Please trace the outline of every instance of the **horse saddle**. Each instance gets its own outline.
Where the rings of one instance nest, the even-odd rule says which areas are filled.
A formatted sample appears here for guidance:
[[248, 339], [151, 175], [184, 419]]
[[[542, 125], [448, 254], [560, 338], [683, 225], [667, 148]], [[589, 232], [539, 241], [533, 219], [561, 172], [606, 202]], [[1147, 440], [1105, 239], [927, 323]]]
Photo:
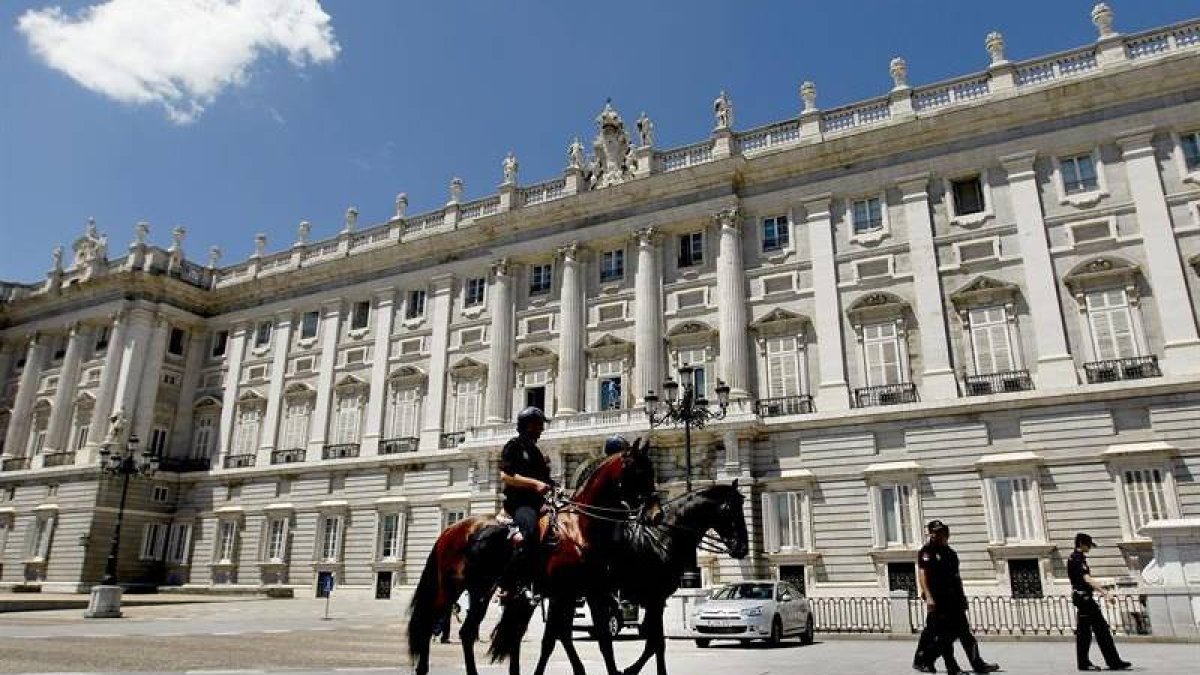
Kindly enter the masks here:
[[[547, 505], [543, 505], [540, 510], [538, 522], [538, 539], [545, 547], [551, 547], [557, 543], [556, 533], [558, 528], [557, 521], [551, 508]], [[512, 517], [508, 512], [502, 509], [495, 516], [496, 523], [508, 530], [508, 538], [511, 539], [521, 532]]]

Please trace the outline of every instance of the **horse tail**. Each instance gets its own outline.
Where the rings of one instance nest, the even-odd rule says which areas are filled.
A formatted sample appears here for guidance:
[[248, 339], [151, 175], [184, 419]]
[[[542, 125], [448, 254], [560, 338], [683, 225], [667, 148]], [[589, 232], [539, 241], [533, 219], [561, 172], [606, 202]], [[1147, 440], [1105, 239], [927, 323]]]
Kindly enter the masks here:
[[515, 593], [509, 597], [505, 603], [500, 619], [493, 631], [488, 652], [491, 663], [498, 663], [519, 652], [521, 644], [536, 606], [524, 593]]
[[438, 618], [438, 601], [441, 594], [438, 560], [440, 537], [428, 557], [409, 607], [408, 640], [409, 655], [415, 660], [428, 652], [434, 626]]

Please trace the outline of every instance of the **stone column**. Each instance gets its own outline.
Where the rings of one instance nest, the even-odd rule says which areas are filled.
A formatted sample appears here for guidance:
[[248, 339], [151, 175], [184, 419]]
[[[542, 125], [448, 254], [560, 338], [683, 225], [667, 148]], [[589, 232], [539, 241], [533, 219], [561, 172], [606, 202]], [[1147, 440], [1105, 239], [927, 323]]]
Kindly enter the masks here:
[[849, 394], [843, 355], [843, 339], [841, 303], [838, 288], [831, 208], [831, 195], [827, 193], [810, 198], [804, 202], [811, 254], [815, 308], [814, 326], [817, 339], [819, 381], [814, 399], [818, 411], [844, 410], [849, 408]]
[[395, 312], [396, 288], [378, 289], [375, 293], [374, 324], [374, 341], [371, 374], [365, 432], [361, 438], [361, 455], [378, 455], [378, 447], [383, 434], [387, 396], [387, 385], [392, 329]]
[[915, 309], [920, 340], [923, 371], [920, 392], [922, 400], [953, 399], [958, 397], [957, 381], [950, 361], [948, 332], [930, 207], [928, 189], [929, 175], [920, 175], [903, 179], [899, 182], [908, 230], [913, 284], [916, 297]]
[[223, 458], [230, 454], [233, 435], [233, 426], [236, 418], [238, 394], [243, 359], [250, 326], [247, 321], [239, 321], [233, 328], [229, 336], [226, 353], [226, 374], [224, 384], [219, 432], [219, 445], [215, 454], [213, 468], [223, 468]]
[[35, 333], [30, 337], [26, 352], [25, 365], [22, 371], [5, 438], [4, 453], [9, 456], [25, 456], [26, 444], [30, 426], [32, 407], [40, 379], [41, 367], [46, 350], [45, 337]]
[[1071, 387], [1077, 384], [1078, 378], [1074, 362], [1068, 350], [1060, 304], [1057, 279], [1050, 254], [1034, 165], [1037, 153], [1030, 151], [999, 158], [1008, 176], [1011, 205], [1017, 221], [1019, 243], [1025, 279], [1024, 291], [1033, 324], [1037, 358], [1037, 369], [1033, 376], [1039, 389]]
[[557, 415], [564, 416], [574, 415], [582, 411], [584, 341], [583, 336], [585, 318], [583, 264], [579, 259], [579, 250], [577, 244], [573, 243], [559, 249], [562, 269], [562, 281], [560, 299], [558, 398]]
[[1200, 342], [1194, 313], [1186, 310], [1191, 306], [1177, 241], [1160, 176], [1152, 140], [1155, 130], [1150, 127], [1130, 131], [1118, 137], [1117, 141], [1122, 149], [1125, 168], [1137, 215], [1147, 262], [1146, 269], [1160, 319], [1163, 341], [1163, 372], [1168, 375], [1188, 375], [1200, 373]]
[[316, 398], [310, 423], [309, 440], [306, 455], [306, 461], [318, 461], [327, 439], [328, 426], [333, 390], [342, 305], [339, 299], [322, 304], [320, 329], [321, 337], [321, 351], [318, 374]]
[[173, 422], [169, 449], [175, 451], [169, 454], [174, 457], [192, 457], [192, 438], [193, 409], [209, 342], [208, 335], [197, 326], [190, 327], [184, 370], [179, 389], [180, 393]]
[[735, 207], [714, 213], [714, 219], [719, 229], [719, 251], [717, 261], [717, 280], [721, 374], [726, 384], [731, 388], [730, 397], [735, 400], [749, 398], [749, 362], [747, 348], [747, 335], [748, 325], [746, 305], [746, 280], [744, 272], [741, 214]]
[[69, 449], [70, 424], [74, 414], [74, 401], [78, 383], [82, 352], [86, 345], [90, 345], [92, 333], [90, 328], [81, 324], [74, 324], [70, 329], [67, 346], [60, 372], [58, 385], [53, 402], [52, 412], [48, 427], [45, 454], [65, 451]]
[[144, 361], [139, 382], [137, 386], [136, 407], [132, 413], [134, 422], [130, 429], [138, 436], [143, 448], [149, 447], [151, 431], [154, 421], [158, 389], [161, 383], [162, 366], [166, 351], [170, 329], [170, 324], [162, 314], [156, 316], [155, 323], [145, 349], [136, 357]]
[[486, 391], [485, 412], [486, 424], [499, 424], [508, 421], [510, 416], [510, 395], [513, 390], [513, 369], [514, 313], [512, 285], [508, 261], [503, 259], [492, 264], [493, 275], [489, 310], [491, 314], [489, 354], [489, 379]]
[[447, 355], [452, 294], [455, 280], [453, 274], [442, 274], [431, 279], [426, 306], [427, 313], [432, 332], [429, 345], [430, 359], [424, 420], [419, 446], [421, 450], [434, 450], [438, 448], [443, 426], [443, 415], [446, 399]]
[[138, 405], [138, 394], [146, 364], [149, 358], [149, 346], [153, 330], [154, 314], [146, 309], [134, 308], [129, 311], [128, 328], [124, 341], [120, 372], [118, 376], [114, 398], [113, 412], [122, 411], [126, 416], [128, 425], [126, 429], [127, 434], [137, 433], [137, 421], [135, 417]]
[[277, 446], [283, 400], [284, 379], [286, 374], [288, 353], [290, 348], [292, 329], [294, 319], [291, 311], [283, 311], [275, 315], [272, 339], [272, 359], [265, 414], [256, 463], [259, 467], [269, 465], [271, 453]]
[[111, 316], [109, 339], [105, 354], [101, 378], [96, 397], [96, 404], [93, 411], [93, 421], [90, 427], [87, 445], [87, 458], [76, 458], [78, 464], [91, 464], [95, 458], [95, 454], [100, 444], [106, 437], [109, 425], [109, 418], [114, 408], [116, 391], [124, 357], [124, 345], [128, 329], [128, 312], [123, 307]]
[[656, 228], [642, 228], [635, 233], [638, 250], [638, 264], [635, 276], [635, 373], [636, 399], [639, 406], [643, 404], [645, 394], [650, 390], [660, 395], [663, 381], [663, 311], [661, 253], [658, 245], [660, 238]]

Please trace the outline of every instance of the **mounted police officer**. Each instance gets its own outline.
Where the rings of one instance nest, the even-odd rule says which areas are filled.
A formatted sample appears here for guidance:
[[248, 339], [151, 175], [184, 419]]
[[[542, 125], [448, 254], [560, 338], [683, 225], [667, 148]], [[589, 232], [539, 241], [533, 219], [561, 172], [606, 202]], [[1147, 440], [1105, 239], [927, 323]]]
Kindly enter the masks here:
[[[504, 509], [512, 518], [519, 532], [513, 539], [515, 554], [514, 561], [509, 570], [517, 574], [526, 565], [531, 551], [535, 549], [538, 539], [538, 522], [541, 509], [545, 502], [545, 495], [553, 489], [548, 460], [536, 445], [544, 429], [546, 418], [542, 410], [535, 407], [528, 407], [519, 413], [517, 419], [517, 436], [508, 441], [502, 451], [500, 463], [500, 477], [503, 485]], [[508, 583], [501, 586], [509, 586], [514, 580], [511, 574], [506, 574]]]
[[1074, 543], [1075, 551], [1068, 557], [1067, 572], [1072, 588], [1072, 600], [1077, 610], [1076, 647], [1077, 668], [1081, 671], [1100, 671], [1100, 667], [1091, 663], [1089, 654], [1093, 633], [1109, 670], [1128, 670], [1132, 664], [1121, 659], [1114, 643], [1110, 628], [1094, 598], [1094, 592], [1106, 598], [1111, 597], [1091, 575], [1086, 555], [1095, 545], [1089, 534], [1080, 532], [1075, 535]]
[[926, 625], [920, 637], [913, 665], [916, 671], [930, 673], [936, 672], [934, 663], [939, 655], [943, 658], [948, 674], [962, 673], [954, 656], [954, 641], [961, 641], [974, 673], [987, 673], [999, 670], [998, 664], [984, 662], [979, 652], [978, 644], [971, 632], [966, 613], [967, 602], [960, 573], [957, 553], [948, 544], [950, 528], [938, 519], [927, 524], [929, 542], [918, 552], [918, 585], [927, 609]]

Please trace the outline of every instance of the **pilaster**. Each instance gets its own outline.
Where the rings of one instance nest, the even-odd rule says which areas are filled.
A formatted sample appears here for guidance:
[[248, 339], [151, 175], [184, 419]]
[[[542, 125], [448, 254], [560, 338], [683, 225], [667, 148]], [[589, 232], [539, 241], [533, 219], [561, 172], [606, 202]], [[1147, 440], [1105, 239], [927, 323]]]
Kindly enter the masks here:
[[269, 464], [271, 452], [277, 447], [281, 413], [283, 402], [283, 389], [294, 318], [290, 310], [278, 313], [275, 317], [272, 338], [272, 359], [266, 407], [258, 452], [257, 465], [264, 466]]
[[1071, 387], [1077, 384], [1078, 377], [1073, 358], [1069, 353], [1062, 318], [1057, 279], [1050, 254], [1034, 166], [1037, 153], [1030, 151], [999, 158], [1008, 176], [1011, 205], [1017, 222], [1019, 245], [1024, 264], [1025, 293], [1034, 327], [1034, 334], [1037, 353], [1037, 368], [1034, 377], [1038, 389]]
[[114, 408], [117, 385], [122, 369], [125, 339], [128, 332], [128, 313], [123, 307], [113, 314], [110, 321], [110, 331], [100, 383], [97, 393], [92, 422], [86, 447], [88, 457], [82, 458], [77, 457], [77, 463], [91, 464], [96, 452], [107, 433], [110, 416]]
[[169, 454], [174, 457], [193, 457], [191, 445], [193, 434], [193, 410], [204, 362], [207, 355], [206, 350], [209, 343], [208, 335], [198, 325], [189, 328], [189, 336], [183, 374], [181, 379], [179, 399], [176, 408], [169, 448], [175, 451]]
[[127, 410], [133, 422], [131, 426], [132, 433], [137, 435], [145, 447], [149, 447], [150, 436], [155, 416], [158, 390], [161, 383], [162, 367], [166, 351], [170, 329], [170, 324], [163, 315], [157, 314], [154, 318], [154, 323], [149, 335], [144, 351], [136, 356], [142, 361], [141, 370], [138, 382], [135, 407], [132, 411]]
[[234, 325], [229, 337], [226, 353], [226, 373], [224, 383], [219, 434], [219, 445], [215, 456], [214, 467], [220, 468], [225, 457], [230, 453], [233, 434], [233, 425], [236, 418], [237, 398], [246, 343], [250, 325], [245, 321], [240, 321]]
[[559, 249], [562, 272], [560, 300], [558, 398], [557, 416], [572, 416], [582, 411], [583, 356], [584, 352], [583, 336], [584, 314], [583, 263], [579, 260], [580, 252], [577, 244], [573, 243]]
[[736, 206], [714, 213], [713, 219], [719, 230], [719, 250], [717, 260], [717, 277], [720, 360], [722, 377], [730, 388], [730, 397], [735, 400], [749, 398], [749, 363], [747, 349], [747, 339], [746, 280], [744, 272], [741, 213]]
[[25, 365], [22, 371], [5, 438], [4, 454], [8, 456], [24, 456], [29, 429], [32, 407], [39, 381], [45, 352], [45, 337], [35, 333], [29, 339], [26, 352]]
[[635, 233], [638, 250], [638, 264], [635, 276], [635, 300], [636, 304], [635, 335], [635, 374], [637, 405], [643, 405], [645, 394], [649, 391], [660, 391], [663, 380], [663, 311], [661, 254], [659, 246], [660, 236], [656, 228], [642, 228]]
[[149, 352], [151, 340], [154, 330], [155, 314], [143, 308], [132, 308], [129, 313], [129, 324], [124, 346], [120, 372], [114, 397], [114, 412], [123, 412], [128, 422], [127, 433], [132, 434], [139, 433], [140, 421], [137, 417], [140, 389], [147, 362], [151, 356]]
[[79, 378], [79, 369], [84, 343], [89, 341], [92, 333], [87, 326], [80, 324], [70, 326], [67, 346], [59, 376], [59, 382], [53, 402], [52, 412], [48, 427], [45, 454], [68, 450], [70, 422], [74, 413], [74, 400]]
[[486, 424], [506, 423], [510, 416], [509, 397], [513, 390], [513, 365], [514, 311], [512, 288], [512, 279], [509, 273], [509, 262], [503, 259], [492, 264], [492, 281], [488, 309], [490, 313], [489, 377], [486, 389], [485, 412]]
[[840, 295], [838, 291], [831, 207], [832, 196], [827, 193], [809, 198], [804, 203], [812, 260], [814, 295], [816, 313], [814, 324], [817, 341], [819, 383], [814, 397], [817, 409], [823, 411], [849, 409], [850, 400], [843, 358], [843, 337]]
[[1137, 215], [1147, 262], [1147, 273], [1160, 319], [1164, 345], [1162, 363], [1166, 375], [1186, 375], [1200, 373], [1200, 342], [1194, 314], [1186, 310], [1190, 302], [1179, 249], [1160, 176], [1152, 140], [1155, 132], [1154, 128], [1141, 128], [1128, 131], [1117, 138], [1117, 143], [1122, 148], [1124, 164]]
[[365, 431], [361, 440], [361, 455], [376, 455], [383, 430], [384, 413], [387, 397], [387, 387], [392, 329], [395, 313], [396, 289], [390, 287], [376, 290], [374, 297], [374, 342]]
[[899, 182], [909, 234], [909, 246], [916, 298], [916, 311], [923, 367], [921, 389], [922, 399], [952, 399], [958, 396], [957, 382], [950, 361], [948, 332], [936, 250], [934, 243], [933, 222], [929, 206], [928, 175], [907, 177]]
[[341, 300], [334, 300], [322, 304], [320, 328], [321, 347], [315, 404], [313, 408], [306, 459], [316, 461], [320, 459], [322, 450], [328, 436], [328, 426], [333, 389], [342, 306]]
[[451, 301], [455, 280], [454, 274], [443, 274], [431, 278], [427, 308], [431, 329], [429, 349], [430, 355], [429, 371], [427, 380], [428, 386], [423, 426], [420, 439], [420, 450], [434, 450], [438, 448], [443, 426], [443, 417], [446, 400], [446, 389]]

